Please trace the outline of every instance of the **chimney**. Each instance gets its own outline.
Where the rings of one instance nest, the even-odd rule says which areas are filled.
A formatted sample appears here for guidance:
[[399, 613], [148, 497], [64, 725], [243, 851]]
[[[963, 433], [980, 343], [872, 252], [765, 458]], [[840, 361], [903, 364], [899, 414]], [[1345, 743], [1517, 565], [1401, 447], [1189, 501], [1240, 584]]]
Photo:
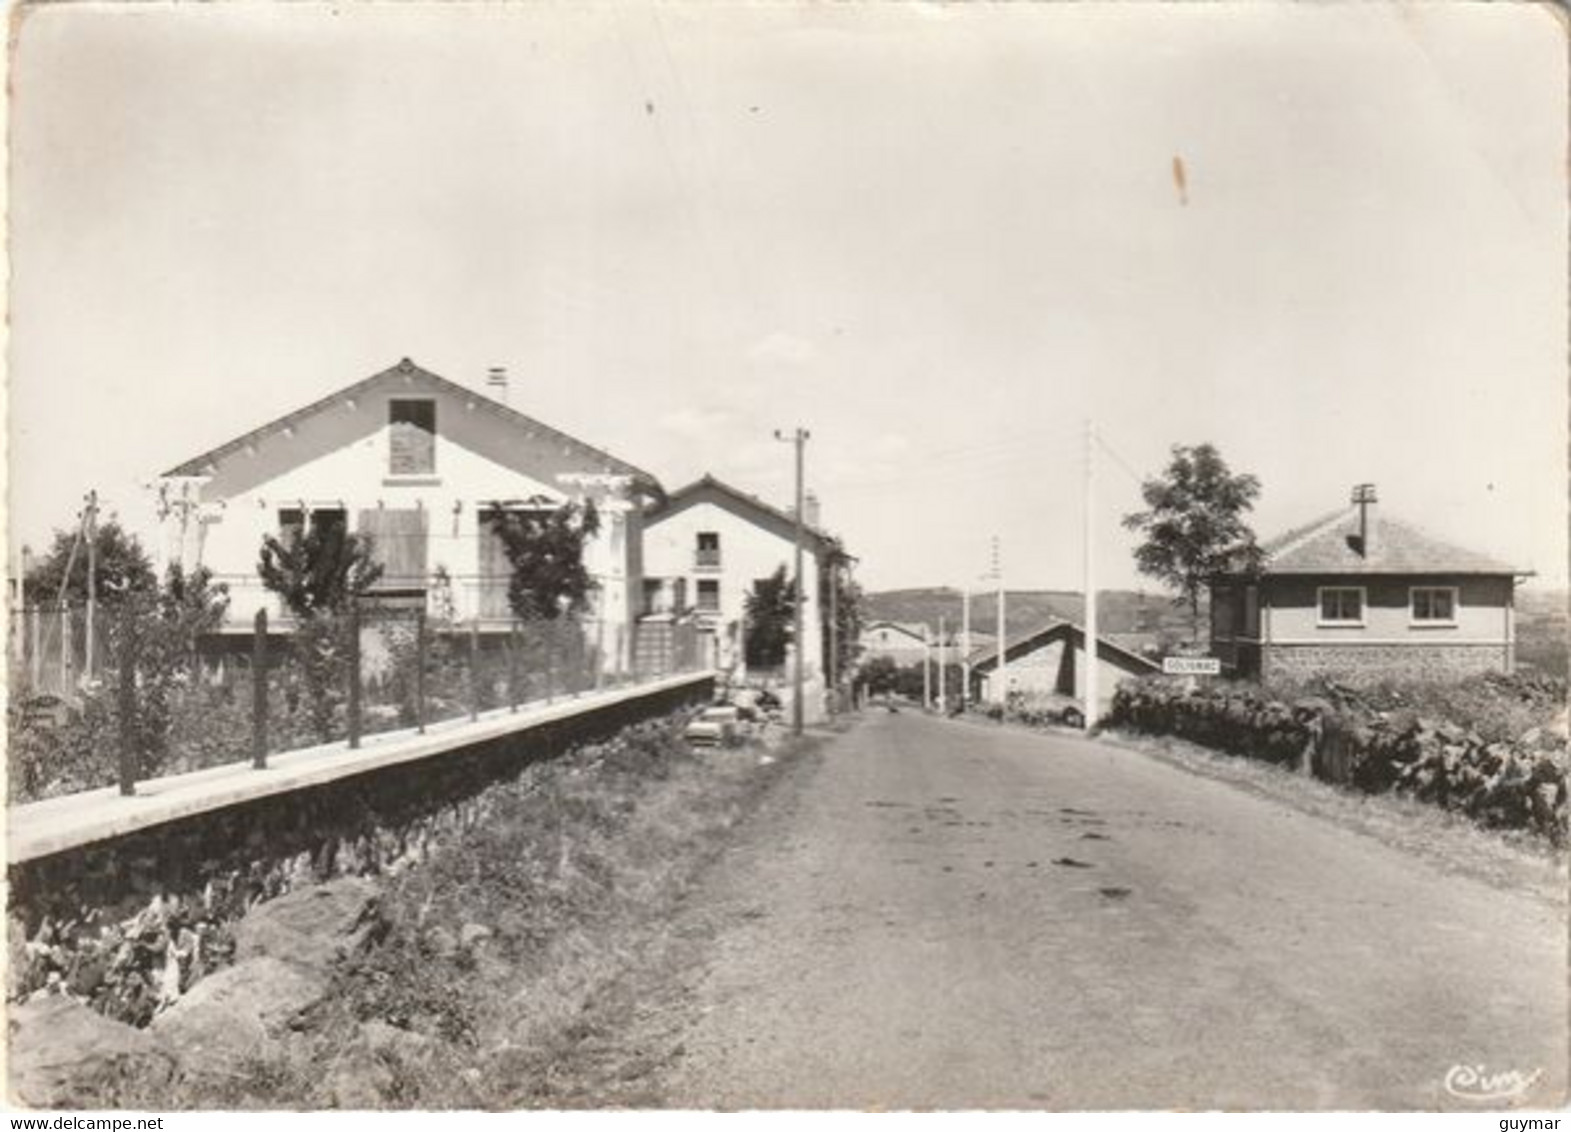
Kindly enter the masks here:
[[1378, 518], [1376, 485], [1369, 483], [1354, 485], [1350, 501], [1358, 507], [1358, 549], [1360, 554], [1366, 561], [1372, 559], [1378, 548]]
[[487, 370], [486, 383], [487, 393], [505, 405], [509, 404], [509, 382], [506, 366], [492, 366]]

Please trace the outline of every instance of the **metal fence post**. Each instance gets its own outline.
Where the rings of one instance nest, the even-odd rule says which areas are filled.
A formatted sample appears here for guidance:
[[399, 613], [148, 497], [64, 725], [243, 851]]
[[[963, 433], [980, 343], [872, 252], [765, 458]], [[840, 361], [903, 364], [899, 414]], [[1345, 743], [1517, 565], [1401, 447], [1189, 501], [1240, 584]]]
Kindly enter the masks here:
[[518, 624], [516, 617], [509, 623], [509, 633], [507, 646], [508, 666], [508, 688], [509, 710], [516, 713], [518, 706]]
[[424, 734], [426, 719], [425, 684], [426, 653], [427, 649], [426, 616], [425, 609], [416, 609], [415, 709], [416, 727], [417, 733]]
[[118, 756], [118, 785], [121, 796], [132, 796], [135, 792], [135, 772], [137, 739], [136, 730], [136, 637], [132, 602], [128, 597], [122, 621], [117, 694]]
[[254, 769], [265, 769], [268, 744], [268, 695], [267, 642], [268, 622], [266, 609], [259, 609], [255, 616], [252, 655], [252, 762]]
[[360, 745], [361, 729], [360, 621], [358, 601], [351, 600], [349, 614], [348, 675], [348, 694], [347, 711], [348, 747], [355, 750]]
[[480, 708], [479, 637], [478, 620], [472, 620], [470, 624], [469, 648], [470, 720], [477, 720]]
[[548, 619], [546, 623], [547, 630], [545, 647], [546, 651], [545, 661], [546, 677], [546, 701], [548, 705], [554, 701], [555, 681], [555, 668], [556, 620]]

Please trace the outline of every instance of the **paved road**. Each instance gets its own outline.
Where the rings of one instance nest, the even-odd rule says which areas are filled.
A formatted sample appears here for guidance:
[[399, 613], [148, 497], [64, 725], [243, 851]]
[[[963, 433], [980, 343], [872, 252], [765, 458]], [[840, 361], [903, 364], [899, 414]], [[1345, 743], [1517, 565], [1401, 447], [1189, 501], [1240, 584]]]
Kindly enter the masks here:
[[1468, 1108], [1442, 1087], [1452, 1065], [1543, 1073], [1527, 1100], [1550, 1105], [1566, 1094], [1566, 936], [1563, 910], [1457, 876], [1320, 819], [1115, 747], [901, 714], [878, 714], [831, 745], [792, 796], [762, 818], [698, 897], [725, 925], [696, 990], [698, 1010], [667, 1089], [670, 1104], [695, 1107], [988, 1108]]

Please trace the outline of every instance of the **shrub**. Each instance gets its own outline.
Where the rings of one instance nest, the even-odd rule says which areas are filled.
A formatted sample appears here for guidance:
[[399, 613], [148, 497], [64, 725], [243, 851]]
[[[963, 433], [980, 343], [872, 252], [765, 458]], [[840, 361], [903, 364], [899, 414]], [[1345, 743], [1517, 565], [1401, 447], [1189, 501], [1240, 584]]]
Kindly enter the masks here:
[[[1193, 689], [1178, 681], [1155, 679], [1123, 683], [1116, 693], [1107, 723], [1140, 732], [1174, 735], [1236, 755], [1284, 764], [1308, 757], [1316, 776], [1369, 794], [1396, 790], [1465, 815], [1485, 827], [1529, 830], [1562, 844], [1567, 832], [1566, 752], [1547, 731], [1531, 729], [1508, 738], [1492, 737], [1521, 723], [1520, 705], [1526, 703], [1533, 718], [1539, 718], [1553, 685], [1483, 677], [1457, 685], [1456, 698], [1448, 701], [1438, 685], [1389, 685], [1356, 691], [1330, 684], [1299, 685], [1298, 692], [1319, 691], [1290, 701], [1278, 698], [1283, 689], [1221, 683]], [[1470, 704], [1483, 729], [1421, 713], [1457, 715]], [[1399, 704], [1399, 709], [1376, 710], [1370, 703]]]

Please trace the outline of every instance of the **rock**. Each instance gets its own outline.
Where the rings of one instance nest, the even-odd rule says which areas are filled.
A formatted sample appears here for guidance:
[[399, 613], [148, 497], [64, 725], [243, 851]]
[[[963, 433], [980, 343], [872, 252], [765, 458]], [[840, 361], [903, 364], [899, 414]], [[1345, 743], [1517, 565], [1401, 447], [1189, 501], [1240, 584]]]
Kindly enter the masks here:
[[255, 907], [234, 925], [235, 953], [237, 960], [269, 955], [305, 967], [325, 970], [344, 957], [359, 953], [387, 929], [376, 884], [361, 877], [345, 877], [331, 882], [293, 891]]
[[386, 1108], [386, 1097], [395, 1088], [397, 1081], [390, 1067], [372, 1050], [362, 1045], [350, 1048], [334, 1060], [326, 1072], [325, 1089], [333, 1107], [342, 1110], [362, 1110]]
[[471, 922], [463, 924], [459, 934], [459, 945], [465, 950], [474, 950], [482, 946], [492, 938], [493, 932], [489, 927], [476, 923]]
[[172, 1077], [176, 1060], [158, 1037], [104, 1016], [71, 999], [56, 995], [11, 1005], [9, 1012], [9, 1049], [10, 1085], [13, 1095], [27, 1105], [45, 1108], [103, 1107], [100, 1097], [113, 1096], [117, 1082], [162, 1085]]
[[459, 952], [459, 943], [452, 933], [443, 927], [438, 926], [430, 929], [425, 933], [424, 940], [426, 946], [430, 953], [441, 958], [451, 958]]
[[380, 1020], [372, 1020], [362, 1024], [360, 1028], [361, 1038], [372, 1052], [380, 1054], [392, 1054], [405, 1058], [412, 1058], [423, 1053], [431, 1047], [432, 1040], [429, 1036], [395, 1026]]
[[268, 956], [255, 956], [198, 981], [179, 1001], [152, 1021], [151, 1031], [179, 1052], [181, 1060], [198, 1069], [217, 1067], [262, 1050], [283, 1035], [301, 1014], [324, 997], [328, 982], [327, 974]]

